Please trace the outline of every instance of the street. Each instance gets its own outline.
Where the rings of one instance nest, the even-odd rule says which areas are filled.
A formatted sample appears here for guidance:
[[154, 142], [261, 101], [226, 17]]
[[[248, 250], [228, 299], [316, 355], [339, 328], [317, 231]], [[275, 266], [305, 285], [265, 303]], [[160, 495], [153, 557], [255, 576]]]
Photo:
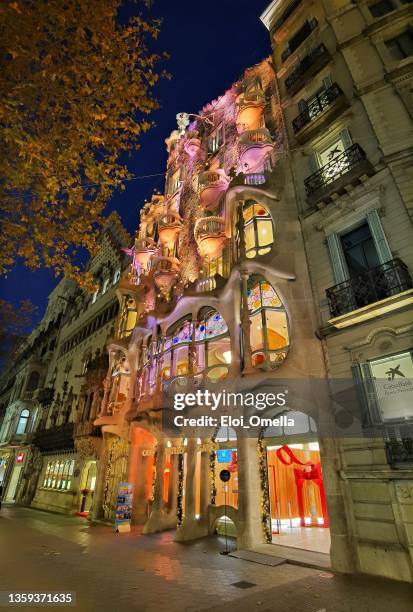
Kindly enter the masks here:
[[[32, 509], [4, 506], [0, 512], [0, 591], [55, 591], [76, 593], [76, 610], [87, 612], [129, 610], [144, 612], [212, 611], [245, 612], [259, 611], [306, 612], [380, 612], [385, 611], [412, 612], [413, 588], [407, 584], [361, 576], [340, 576], [324, 571], [287, 564], [272, 567], [218, 554], [225, 544], [218, 538], [206, 539], [183, 545], [173, 542], [173, 532], [149, 536], [140, 535], [138, 527], [128, 534], [118, 534], [106, 525], [90, 525], [85, 519], [57, 515]], [[253, 584], [242, 589], [234, 584], [243, 581]]]

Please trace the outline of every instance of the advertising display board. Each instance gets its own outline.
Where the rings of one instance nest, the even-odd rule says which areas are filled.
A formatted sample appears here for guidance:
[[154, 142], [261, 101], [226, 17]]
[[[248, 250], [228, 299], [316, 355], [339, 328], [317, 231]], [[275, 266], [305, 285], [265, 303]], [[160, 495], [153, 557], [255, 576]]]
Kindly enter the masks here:
[[370, 362], [370, 367], [375, 385], [379, 407], [382, 419], [385, 421], [396, 419], [405, 419], [413, 417], [413, 366], [412, 357], [410, 352], [403, 353], [379, 359]]
[[129, 532], [131, 528], [132, 504], [133, 492], [131, 483], [120, 483], [118, 487], [117, 504], [115, 516], [115, 528], [117, 532]]

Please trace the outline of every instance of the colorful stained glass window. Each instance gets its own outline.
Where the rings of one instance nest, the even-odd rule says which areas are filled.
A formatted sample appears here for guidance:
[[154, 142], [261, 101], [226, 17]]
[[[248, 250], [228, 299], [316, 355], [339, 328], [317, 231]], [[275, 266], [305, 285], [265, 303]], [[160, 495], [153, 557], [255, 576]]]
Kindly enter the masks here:
[[258, 310], [262, 306], [261, 297], [260, 283], [257, 283], [255, 286], [247, 290], [248, 307], [251, 312]]
[[228, 328], [224, 320], [220, 314], [216, 312], [207, 318], [206, 323], [206, 327], [205, 336], [207, 340], [210, 338], [218, 336], [224, 334], [228, 332]]
[[247, 298], [251, 324], [250, 331], [250, 341], [252, 352], [252, 365], [258, 367], [265, 364], [274, 367], [285, 359], [289, 343], [289, 331], [287, 313], [278, 295], [270, 283], [261, 277], [250, 277], [247, 293]]
[[262, 282], [261, 285], [262, 305], [265, 307], [281, 307], [282, 305], [281, 301], [273, 288], [270, 284], [266, 282]]

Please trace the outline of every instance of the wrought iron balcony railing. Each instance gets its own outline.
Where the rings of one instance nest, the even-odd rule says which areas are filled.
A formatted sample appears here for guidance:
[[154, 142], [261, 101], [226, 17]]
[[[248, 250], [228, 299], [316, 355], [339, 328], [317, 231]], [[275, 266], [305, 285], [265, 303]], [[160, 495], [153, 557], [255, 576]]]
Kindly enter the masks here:
[[354, 144], [346, 149], [321, 168], [311, 175], [304, 181], [306, 192], [309, 197], [314, 195], [333, 183], [342, 176], [348, 173], [360, 163], [366, 160], [366, 155], [363, 149], [358, 144]]
[[412, 281], [407, 266], [398, 258], [396, 258], [362, 273], [326, 290], [326, 293], [332, 317], [337, 317], [352, 311], [400, 293], [412, 288]]
[[318, 25], [317, 19], [313, 18], [312, 20], [307, 20], [304, 24], [299, 30], [290, 40], [286, 49], [282, 52], [281, 57], [282, 61], [284, 62], [304, 41], [316, 28]]
[[285, 85], [289, 93], [293, 93], [305, 84], [303, 76], [313, 74], [316, 68], [322, 69], [321, 68], [323, 64], [322, 60], [328, 60], [329, 54], [324, 44], [322, 43], [310, 51], [298, 64], [285, 80]]
[[389, 465], [400, 463], [413, 463], [413, 438], [405, 438], [401, 440], [394, 440], [386, 442], [386, 452]]
[[317, 93], [315, 97], [310, 101], [306, 109], [301, 112], [292, 122], [294, 133], [298, 132], [317, 117], [326, 109], [332, 106], [337, 99], [343, 96], [343, 91], [335, 82], [330, 88], [324, 89]]

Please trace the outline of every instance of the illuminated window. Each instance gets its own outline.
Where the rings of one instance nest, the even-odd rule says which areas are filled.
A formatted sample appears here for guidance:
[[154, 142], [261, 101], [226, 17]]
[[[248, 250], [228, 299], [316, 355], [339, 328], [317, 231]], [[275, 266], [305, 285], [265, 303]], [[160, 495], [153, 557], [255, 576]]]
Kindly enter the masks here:
[[74, 469], [74, 459], [69, 460], [57, 460], [48, 462], [45, 472], [43, 487], [53, 489], [70, 490]]
[[102, 287], [102, 295], [105, 294], [108, 288], [109, 283], [109, 279], [105, 279], [105, 280]]
[[244, 205], [243, 209], [245, 238], [246, 254], [247, 258], [253, 258], [259, 255], [263, 255], [270, 252], [271, 246], [274, 242], [273, 222], [271, 216], [265, 206], [249, 199]]
[[[195, 375], [203, 373], [211, 381], [223, 379], [227, 376], [229, 370], [228, 366], [231, 362], [231, 349], [228, 328], [222, 316], [216, 311], [210, 308], [205, 308], [200, 312], [195, 329], [195, 352], [196, 358], [193, 365]], [[160, 345], [162, 353], [159, 357], [158, 375], [164, 380], [177, 377], [188, 377], [190, 349], [192, 343], [192, 323], [188, 318], [178, 324], [170, 335], [166, 336]]]
[[212, 154], [216, 153], [224, 142], [224, 132], [222, 124], [215, 130], [211, 134], [208, 139], [208, 152]]
[[114, 285], [120, 280], [121, 270], [119, 269], [117, 269], [114, 274], [112, 284]]
[[16, 430], [16, 434], [22, 434], [26, 433], [26, 431], [30, 414], [29, 410], [25, 409], [21, 411], [20, 416]]
[[250, 339], [253, 365], [258, 367], [263, 364], [269, 367], [275, 367], [285, 359], [289, 345], [289, 334], [287, 314], [281, 301], [271, 284], [261, 277], [253, 276], [248, 281], [247, 297], [251, 323], [250, 332]]

